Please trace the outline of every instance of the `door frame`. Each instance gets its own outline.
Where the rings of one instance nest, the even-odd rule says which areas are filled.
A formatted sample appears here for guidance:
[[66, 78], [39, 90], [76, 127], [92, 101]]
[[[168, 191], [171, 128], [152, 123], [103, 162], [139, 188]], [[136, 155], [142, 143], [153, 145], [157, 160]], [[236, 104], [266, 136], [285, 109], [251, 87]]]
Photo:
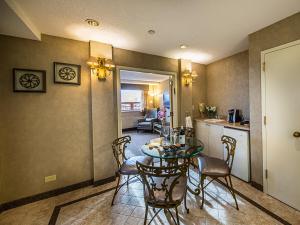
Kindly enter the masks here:
[[121, 66], [116, 66], [116, 84], [117, 110], [118, 130], [118, 137], [122, 137], [122, 128], [121, 107], [121, 97], [120, 93], [121, 93], [120, 72], [122, 70], [132, 71], [139, 72], [150, 73], [154, 73], [160, 75], [168, 76], [172, 76], [173, 84], [173, 90], [170, 90], [170, 97], [172, 97], [173, 103], [173, 107], [172, 105], [173, 111], [173, 126], [176, 127], [178, 126], [178, 78], [178, 74], [175, 72], [165, 71], [155, 70], [140, 68]]
[[265, 61], [265, 56], [270, 53], [300, 44], [300, 40], [297, 40], [292, 42], [285, 44], [269, 49], [265, 50], [261, 52], [261, 101], [262, 113], [261, 117], [262, 125], [262, 140], [263, 160], [263, 192], [268, 193], [268, 185], [266, 176], [267, 164], [267, 133], [266, 126], [264, 123], [264, 118], [266, 114], [266, 86], [265, 88], [266, 82]]

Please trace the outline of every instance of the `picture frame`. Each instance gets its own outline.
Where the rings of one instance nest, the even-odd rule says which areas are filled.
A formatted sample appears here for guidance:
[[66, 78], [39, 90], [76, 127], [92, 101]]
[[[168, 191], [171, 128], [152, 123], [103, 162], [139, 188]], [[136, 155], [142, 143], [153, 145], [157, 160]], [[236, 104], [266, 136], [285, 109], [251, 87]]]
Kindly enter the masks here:
[[67, 84], [80, 85], [81, 83], [81, 65], [72, 64], [68, 63], [55, 62], [53, 63], [54, 73], [54, 83]]
[[16, 92], [46, 92], [46, 71], [44, 70], [27, 69], [19, 68], [13, 68], [13, 91]]

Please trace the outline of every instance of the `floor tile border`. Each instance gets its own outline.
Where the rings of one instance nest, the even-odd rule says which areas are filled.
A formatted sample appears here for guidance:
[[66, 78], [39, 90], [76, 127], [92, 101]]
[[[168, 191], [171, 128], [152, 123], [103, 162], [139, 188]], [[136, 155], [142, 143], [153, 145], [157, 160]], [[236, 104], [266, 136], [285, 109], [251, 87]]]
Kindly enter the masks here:
[[[97, 196], [105, 193], [115, 189], [117, 187], [113, 187], [84, 197], [59, 205], [55, 206], [48, 225], [55, 225], [59, 215], [61, 208], [65, 207], [78, 202]], [[235, 189], [234, 188], [234, 192], [249, 203], [265, 213], [273, 218], [279, 222], [285, 225], [293, 225], [281, 217], [267, 209], [261, 205], [243, 194]], [[226, 184], [219, 180], [216, 180], [223, 185], [225, 185]], [[132, 181], [132, 183], [136, 182], [137, 181]]]
[[26, 197], [9, 202], [1, 204], [0, 205], [0, 213], [1, 213], [7, 210], [11, 209], [28, 204], [45, 199], [56, 196], [62, 194], [79, 189], [85, 187], [89, 186], [93, 184], [93, 180], [87, 180], [82, 182], [74, 184], [64, 187], [52, 190], [34, 195], [32, 196]]
[[116, 187], [112, 187], [102, 191], [88, 195], [84, 197], [59, 205], [55, 206], [54, 210], [53, 211], [49, 222], [48, 225], [55, 225], [61, 209], [62, 208], [70, 205], [87, 199], [103, 194], [110, 191], [115, 190]]
[[[281, 217], [269, 210], [264, 207], [258, 203], [248, 197], [235, 189], [234, 188], [234, 192], [242, 198], [247, 201], [254, 206], [270, 216], [275, 219], [281, 223], [285, 225], [293, 225]], [[226, 184], [223, 182], [219, 180], [215, 180], [217, 181], [226, 187]]]

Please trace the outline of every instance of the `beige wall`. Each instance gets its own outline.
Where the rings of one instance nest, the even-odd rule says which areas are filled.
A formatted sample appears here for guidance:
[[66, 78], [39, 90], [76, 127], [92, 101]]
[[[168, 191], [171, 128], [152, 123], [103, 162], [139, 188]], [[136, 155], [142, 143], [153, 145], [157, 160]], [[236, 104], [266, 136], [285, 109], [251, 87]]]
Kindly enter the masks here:
[[196, 118], [200, 117], [200, 113], [198, 109], [198, 104], [201, 103], [206, 103], [207, 101], [207, 90], [206, 86], [207, 86], [206, 66], [201, 64], [196, 63], [192, 63], [192, 69], [196, 71], [197, 75], [198, 75], [193, 82], [192, 87], [192, 97], [193, 113], [193, 117]]
[[276, 23], [261, 30], [249, 35], [249, 71], [250, 103], [251, 134], [251, 144], [252, 180], [260, 184], [263, 184], [263, 170], [262, 139], [262, 132], [261, 128], [262, 124], [261, 117], [261, 78], [261, 51], [300, 39], [300, 12], [294, 15]]
[[142, 53], [123, 49], [114, 48], [113, 51], [113, 59], [116, 65], [128, 67], [140, 68], [154, 70], [166, 71], [173, 72], [177, 72], [178, 70], [178, 61], [175, 59], [168, 58], [159, 56]]
[[228, 110], [232, 108], [241, 109], [243, 114], [245, 118], [249, 119], [249, 58], [248, 51], [245, 51], [226, 58], [210, 64], [207, 67], [207, 104], [217, 106], [218, 114], [221, 115], [227, 115]]
[[[42, 42], [0, 35], [0, 41], [1, 54], [0, 59], [0, 114], [1, 118], [0, 129], [1, 140], [0, 145], [0, 203], [6, 202], [88, 180], [106, 178], [114, 174], [113, 160], [110, 144], [117, 134], [117, 115], [115, 107], [116, 99], [116, 85], [115, 76], [111, 77], [105, 82], [99, 82], [96, 77], [90, 75], [90, 71], [86, 64], [89, 54], [89, 43], [45, 35], [42, 35]], [[120, 49], [114, 49], [113, 58], [116, 65], [156, 70], [178, 72], [178, 60]], [[13, 93], [12, 88], [12, 71], [13, 67], [39, 69], [47, 70], [47, 93]], [[80, 64], [82, 68], [82, 76], [81, 85], [66, 85], [53, 83], [53, 61]], [[44, 184], [44, 176], [57, 174], [57, 181]], [[95, 127], [92, 126], [92, 113], [94, 122], [100, 125]]]
[[[42, 35], [42, 42], [4, 36], [0, 36], [0, 100], [1, 104], [0, 111], [1, 115], [0, 132], [1, 169], [0, 173], [1, 179], [0, 202], [5, 202], [88, 180], [92, 178], [92, 161], [90, 111], [90, 77], [86, 62], [89, 51], [88, 43]], [[12, 91], [12, 71], [15, 67], [20, 68], [39, 69], [46, 70], [47, 82], [47, 93], [16, 93]], [[53, 84], [53, 61], [77, 64], [82, 66], [81, 85]], [[44, 184], [44, 176], [57, 174], [57, 181]]]

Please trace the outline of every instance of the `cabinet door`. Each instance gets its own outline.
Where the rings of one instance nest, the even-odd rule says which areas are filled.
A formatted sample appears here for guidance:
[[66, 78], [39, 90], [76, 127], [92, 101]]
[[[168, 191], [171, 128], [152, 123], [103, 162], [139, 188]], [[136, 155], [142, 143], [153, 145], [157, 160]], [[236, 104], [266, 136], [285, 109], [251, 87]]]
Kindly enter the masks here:
[[208, 140], [209, 126], [205, 123], [201, 122], [197, 122], [196, 125], [196, 136], [197, 140], [201, 141], [204, 145], [204, 148], [203, 153], [208, 155]]
[[210, 125], [209, 128], [209, 135], [208, 139], [209, 149], [209, 156], [218, 158], [223, 159], [224, 159], [223, 149], [223, 145], [221, 141], [221, 138], [223, 134], [223, 127], [218, 125]]

